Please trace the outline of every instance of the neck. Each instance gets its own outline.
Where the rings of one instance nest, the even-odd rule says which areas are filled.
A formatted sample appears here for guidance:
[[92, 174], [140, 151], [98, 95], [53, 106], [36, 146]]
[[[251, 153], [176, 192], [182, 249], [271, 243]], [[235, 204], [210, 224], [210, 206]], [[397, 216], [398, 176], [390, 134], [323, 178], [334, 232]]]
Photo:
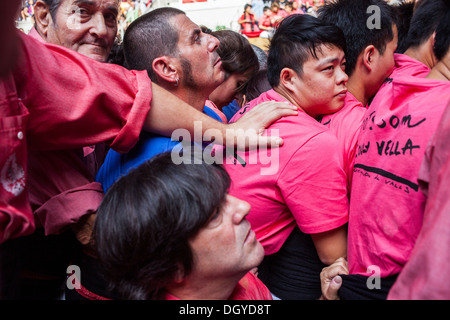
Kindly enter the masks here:
[[449, 52], [442, 60], [438, 61], [427, 76], [426, 78], [438, 80], [449, 81], [450, 79], [450, 54]]
[[432, 40], [428, 40], [426, 43], [418, 47], [414, 48], [409, 48], [403, 53], [406, 55], [424, 64], [429, 68], [432, 69], [436, 63], [436, 59], [435, 58], [432, 50], [433, 46], [432, 41], [430, 45], [429, 42]]
[[170, 285], [166, 290], [171, 294], [182, 300], [227, 300], [231, 295], [239, 281], [244, 276], [241, 275], [232, 279], [228, 278], [217, 278], [199, 277], [191, 275], [184, 279], [182, 283]]
[[358, 101], [362, 103], [363, 106], [366, 106], [370, 98], [370, 97], [367, 93], [364, 83], [360, 80], [363, 78], [359, 77], [355, 72], [349, 78], [347, 85], [348, 92], [350, 92]]
[[177, 97], [196, 109], [202, 112], [205, 106], [205, 103], [209, 95], [205, 95], [196, 90], [189, 89], [182, 87], [174, 87], [173, 83], [163, 87], [165, 89]]
[[294, 97], [291, 92], [284, 87], [280, 85], [279, 86], [273, 87], [274, 91], [284, 98], [289, 102], [298, 108], [304, 111], [301, 106], [300, 103], [298, 103]]

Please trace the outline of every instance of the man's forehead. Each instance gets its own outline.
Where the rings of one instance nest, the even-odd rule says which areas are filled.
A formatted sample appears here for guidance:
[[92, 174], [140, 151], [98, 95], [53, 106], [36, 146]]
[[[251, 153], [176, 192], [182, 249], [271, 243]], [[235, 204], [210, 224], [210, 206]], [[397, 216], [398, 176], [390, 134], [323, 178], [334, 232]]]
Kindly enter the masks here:
[[174, 26], [178, 31], [181, 34], [190, 34], [196, 30], [201, 30], [199, 26], [196, 24], [188, 17], [184, 14], [178, 14], [173, 18], [172, 22]]

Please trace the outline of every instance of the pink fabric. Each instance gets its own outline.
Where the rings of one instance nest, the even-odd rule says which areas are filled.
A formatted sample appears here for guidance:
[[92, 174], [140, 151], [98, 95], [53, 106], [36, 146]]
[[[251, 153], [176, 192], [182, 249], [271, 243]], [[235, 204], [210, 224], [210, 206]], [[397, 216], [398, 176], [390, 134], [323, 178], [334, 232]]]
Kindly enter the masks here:
[[383, 94], [377, 93], [369, 107], [358, 140], [358, 151], [355, 161], [351, 192], [348, 247], [348, 257], [350, 274], [367, 274], [368, 267], [373, 265], [380, 268], [382, 278], [399, 273], [409, 258], [422, 224], [425, 198], [418, 186], [418, 172], [429, 140], [435, 131], [444, 109], [450, 99], [450, 83], [446, 82], [415, 77], [397, 77], [385, 86]]
[[357, 150], [357, 138], [367, 109], [349, 92], [348, 92], [345, 99], [345, 103], [343, 108], [334, 114], [326, 115], [322, 118], [321, 123], [329, 127], [331, 132], [335, 134], [338, 139], [340, 148], [342, 152], [344, 167], [347, 177], [347, 185], [348, 191], [350, 191], [352, 172], [353, 174], [353, 163]]
[[404, 54], [395, 53], [394, 56], [395, 66], [390, 78], [395, 78], [399, 76], [404, 76], [406, 75], [418, 77], [425, 78], [431, 70], [426, 65]]
[[210, 100], [206, 100], [205, 105], [211, 109], [222, 119], [223, 123], [228, 123], [228, 120], [225, 114]]
[[435, 300], [442, 299], [448, 300], [450, 296], [450, 287], [445, 277], [450, 271], [449, 263], [450, 259], [450, 160], [450, 105], [449, 103], [434, 136], [431, 140], [419, 172], [419, 180], [423, 191], [428, 196], [425, 209], [423, 225], [409, 260], [406, 264], [388, 295], [388, 299], [431, 299]]
[[[227, 300], [272, 300], [272, 296], [270, 292], [267, 288], [256, 275], [249, 271], [238, 283], [235, 289], [231, 295]], [[166, 293], [164, 300], [178, 300], [180, 299], [169, 293]], [[205, 299], [209, 299], [206, 296]]]
[[[29, 200], [27, 187], [27, 149], [38, 150], [63, 150], [81, 148], [103, 142], [109, 142], [114, 149], [120, 152], [127, 152], [137, 141], [145, 118], [150, 109], [150, 104], [152, 96], [151, 83], [145, 71], [130, 71], [120, 67], [95, 61], [63, 47], [42, 43], [18, 31], [20, 43], [21, 56], [10, 80], [0, 82], [0, 155], [0, 168], [2, 183], [0, 187], [0, 242], [31, 233], [35, 226]], [[46, 183], [47, 175], [41, 183]], [[56, 168], [53, 174], [59, 174]]]
[[[265, 134], [273, 133], [283, 138], [285, 144], [280, 148], [267, 150], [263, 149], [246, 152], [238, 152], [238, 160], [232, 156], [225, 161], [225, 167], [232, 179], [230, 194], [251, 203], [251, 211], [247, 217], [264, 248], [267, 255], [277, 252], [297, 224], [302, 231], [309, 234], [329, 231], [345, 224], [348, 220], [348, 200], [346, 194], [346, 178], [342, 165], [337, 139], [327, 128], [305, 113], [299, 110], [299, 116], [285, 117], [273, 123]], [[246, 111], [264, 101], [287, 101], [274, 90], [270, 90], [248, 104], [232, 118], [231, 122], [236, 121]]]

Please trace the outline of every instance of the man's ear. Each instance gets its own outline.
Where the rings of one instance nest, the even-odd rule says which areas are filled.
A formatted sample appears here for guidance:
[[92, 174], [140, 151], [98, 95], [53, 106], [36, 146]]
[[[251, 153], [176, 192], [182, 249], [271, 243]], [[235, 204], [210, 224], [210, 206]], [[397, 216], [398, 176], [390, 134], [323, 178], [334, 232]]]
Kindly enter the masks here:
[[293, 69], [289, 68], [283, 68], [281, 72], [280, 73], [280, 84], [281, 84], [286, 88], [291, 91], [294, 91], [295, 89], [294, 81], [299, 77], [297, 73]]
[[362, 58], [363, 59], [362, 62], [365, 67], [370, 71], [372, 70], [375, 62], [375, 54], [377, 51], [377, 49], [372, 45], [368, 45], [364, 50]]
[[176, 284], [180, 284], [184, 281], [185, 277], [184, 268], [181, 264], [182, 263], [178, 263], [178, 267], [177, 271], [174, 276], [173, 281]]
[[178, 86], [179, 76], [176, 66], [176, 62], [173, 58], [166, 56], [162, 56], [153, 60], [152, 67], [157, 76], [162, 80]]
[[47, 34], [49, 26], [53, 21], [50, 13], [48, 5], [41, 0], [38, 0], [35, 5], [34, 8], [34, 15], [36, 28], [39, 34], [45, 39], [47, 38]]

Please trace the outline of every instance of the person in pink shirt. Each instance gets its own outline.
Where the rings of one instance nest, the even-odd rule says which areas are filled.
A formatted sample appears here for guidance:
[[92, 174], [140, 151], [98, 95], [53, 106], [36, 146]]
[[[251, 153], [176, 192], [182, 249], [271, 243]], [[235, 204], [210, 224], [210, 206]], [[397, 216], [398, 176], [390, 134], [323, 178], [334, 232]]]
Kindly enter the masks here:
[[[348, 91], [343, 108], [338, 112], [324, 116], [320, 121], [329, 128], [338, 138], [347, 177], [347, 187], [350, 194], [351, 183], [353, 172], [353, 162], [356, 155], [364, 150], [357, 150], [357, 140], [365, 115], [367, 105], [379, 89], [383, 82], [393, 70], [394, 64], [393, 54], [397, 44], [397, 35], [390, 7], [382, 1], [362, 1], [356, 2], [349, 0], [341, 0], [324, 5], [319, 11], [319, 18], [328, 23], [336, 24], [344, 33], [346, 37], [346, 72], [349, 77], [347, 85]], [[385, 28], [371, 30], [367, 28], [359, 28], [358, 26], [366, 23], [365, 13], [369, 5], [379, 5], [381, 25]]]
[[[439, 124], [426, 149], [425, 154], [418, 173], [418, 183], [421, 191], [426, 198], [422, 227], [408, 261], [402, 270], [388, 295], [388, 299], [420, 299], [447, 300], [450, 296], [449, 286], [442, 279], [442, 274], [448, 271], [449, 252], [448, 248], [449, 238], [450, 199], [449, 188], [450, 151], [448, 147], [450, 136], [450, 102], [445, 108]], [[449, 82], [450, 58], [450, 40], [448, 36], [450, 32], [450, 9], [446, 13], [441, 20], [436, 31], [434, 51], [438, 61], [427, 78], [438, 79]]]
[[433, 50], [435, 38], [435, 34], [438, 23], [445, 12], [445, 1], [440, 0], [434, 1], [418, 1], [415, 6], [414, 12], [411, 20], [406, 41], [406, 49], [404, 53], [394, 53], [395, 67], [389, 78], [394, 78], [400, 75], [409, 75], [411, 76], [426, 77], [437, 61]]
[[[402, 273], [410, 258], [423, 224], [426, 198], [420, 187], [419, 180], [420, 169], [430, 140], [435, 133], [443, 114], [450, 102], [450, 85], [448, 81], [449, 49], [448, 26], [450, 7], [438, 23], [446, 25], [440, 36], [438, 30], [436, 34], [435, 51], [439, 61], [426, 78], [406, 76], [398, 76], [385, 84], [384, 95], [376, 95], [368, 109], [366, 118], [358, 139], [359, 146], [365, 146], [365, 152], [357, 155], [355, 161], [350, 203], [348, 260], [349, 276], [345, 276], [339, 293], [341, 297], [386, 299], [392, 287]], [[419, 269], [410, 270], [398, 285], [405, 294], [407, 284], [412, 284], [413, 274]], [[371, 280], [371, 288], [366, 287], [367, 279]], [[351, 281], [346, 285], [347, 277]]]
[[186, 158], [189, 163], [176, 164], [172, 161], [171, 152], [158, 155], [137, 167], [121, 178], [110, 188], [98, 210], [94, 231], [95, 246], [106, 278], [112, 285], [117, 299], [144, 300], [152, 299], [175, 300], [271, 300], [270, 292], [251, 270], [258, 266], [264, 257], [264, 250], [246, 218], [250, 209], [249, 204], [227, 193], [231, 180], [224, 168], [219, 165], [194, 162], [195, 156]]
[[346, 179], [337, 145], [337, 138], [316, 120], [321, 115], [338, 111], [343, 105], [347, 90], [346, 83], [348, 78], [344, 71], [344, 54], [345, 40], [341, 31], [333, 25], [328, 25], [309, 15], [292, 15], [284, 19], [274, 35], [268, 57], [268, 79], [273, 88], [248, 103], [231, 121], [235, 121], [262, 101], [283, 101], [299, 107], [299, 115], [286, 121], [277, 121], [270, 126], [267, 135], [278, 131], [285, 141], [282, 151], [269, 153], [263, 149], [238, 153], [226, 158], [224, 165], [232, 179], [230, 194], [249, 202], [252, 208], [247, 218], [265, 250], [265, 259], [258, 269], [258, 275], [276, 297], [283, 299], [318, 299], [321, 295], [319, 274], [323, 267], [346, 255], [346, 226], [348, 215], [348, 202], [346, 188]]
[[259, 18], [258, 23], [260, 30], [265, 31], [266, 31], [272, 35], [274, 27], [274, 22], [273, 13], [270, 7], [265, 6], [263, 9], [263, 15]]
[[252, 5], [248, 4], [247, 3], [244, 7], [244, 12], [240, 18], [238, 19], [238, 23], [240, 26], [240, 32], [245, 35], [249, 37], [258, 37], [261, 32], [258, 25], [256, 18], [252, 12]]
[[284, 18], [289, 15], [280, 7], [280, 6], [278, 2], [273, 2], [271, 5], [270, 10], [271, 8], [273, 21], [274, 26], [277, 26], [282, 20]]

